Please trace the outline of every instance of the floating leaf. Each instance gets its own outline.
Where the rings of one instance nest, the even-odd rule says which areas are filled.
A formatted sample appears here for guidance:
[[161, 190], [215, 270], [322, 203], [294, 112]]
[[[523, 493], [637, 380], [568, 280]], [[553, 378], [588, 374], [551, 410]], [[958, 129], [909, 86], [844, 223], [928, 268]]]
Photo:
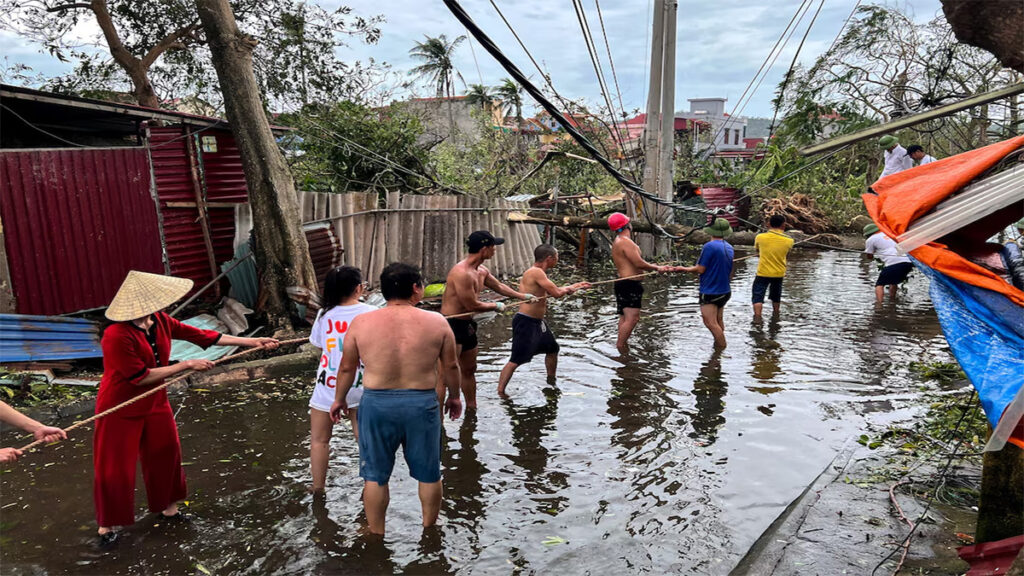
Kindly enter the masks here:
[[548, 536], [542, 543], [546, 546], [553, 546], [562, 544], [566, 544], [569, 542], [562, 538], [555, 536]]
[[197, 563], [195, 568], [204, 574], [208, 576], [212, 576], [212, 572], [210, 571], [201, 564]]

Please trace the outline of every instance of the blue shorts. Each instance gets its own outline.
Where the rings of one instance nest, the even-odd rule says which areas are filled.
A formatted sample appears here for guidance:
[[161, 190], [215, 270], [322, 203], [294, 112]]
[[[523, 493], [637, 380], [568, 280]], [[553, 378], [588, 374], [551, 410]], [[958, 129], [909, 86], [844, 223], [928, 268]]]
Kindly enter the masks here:
[[440, 454], [441, 414], [435, 390], [410, 390], [406, 389], [386, 390], [364, 388], [363, 396], [360, 403], [358, 418], [360, 465], [359, 475], [365, 480], [387, 485], [394, 467], [397, 450], [401, 446], [412, 477], [420, 482], [433, 483], [440, 480]]
[[771, 302], [780, 302], [781, 300], [783, 277], [772, 277], [756, 276], [753, 282], [752, 299], [752, 303], [764, 303], [766, 291]]

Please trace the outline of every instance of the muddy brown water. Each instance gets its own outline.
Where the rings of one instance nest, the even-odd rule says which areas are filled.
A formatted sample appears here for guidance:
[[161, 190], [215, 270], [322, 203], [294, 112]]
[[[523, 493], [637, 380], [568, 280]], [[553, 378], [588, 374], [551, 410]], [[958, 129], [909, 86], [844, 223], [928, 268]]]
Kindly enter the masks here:
[[[623, 357], [614, 348], [616, 318], [610, 287], [553, 305], [549, 320], [562, 345], [557, 386], [547, 385], [540, 359], [521, 368], [511, 382], [509, 402], [496, 397], [496, 379], [510, 352], [510, 317], [499, 317], [481, 322], [480, 409], [476, 415], [445, 422], [444, 479], [446, 489], [440, 528], [423, 531], [415, 486], [400, 458], [394, 474], [387, 537], [382, 541], [363, 535], [356, 448], [349, 429], [337, 427], [327, 498], [316, 500], [303, 491], [308, 481], [308, 408], [300, 390], [289, 400], [258, 399], [258, 387], [188, 394], [178, 415], [194, 522], [183, 527], [158, 526], [145, 511], [140, 481], [138, 518], [117, 550], [103, 554], [90, 547], [95, 529], [91, 496], [91, 433], [77, 433], [71, 441], [33, 455], [3, 473], [0, 500], [0, 570], [5, 574], [292, 574], [727, 573], [777, 515], [824, 469], [839, 448], [867, 426], [908, 419], [919, 411], [922, 383], [907, 366], [912, 361], [951, 360], [920, 274], [914, 274], [899, 305], [874, 307], [872, 285], [878, 269], [855, 254], [801, 252], [792, 257], [781, 318], [752, 323], [748, 296], [756, 259], [738, 264], [733, 297], [725, 311], [729, 349], [716, 354], [699, 319], [694, 278], [684, 276], [647, 282], [646, 315], [634, 335], [632, 355]], [[2, 445], [21, 444], [7, 433]]]

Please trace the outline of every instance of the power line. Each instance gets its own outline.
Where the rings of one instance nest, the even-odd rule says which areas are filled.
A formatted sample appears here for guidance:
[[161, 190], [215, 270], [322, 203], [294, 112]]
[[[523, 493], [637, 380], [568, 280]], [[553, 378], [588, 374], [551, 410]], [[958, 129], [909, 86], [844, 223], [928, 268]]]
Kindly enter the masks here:
[[825, 0], [821, 0], [818, 8], [807, 28], [799, 44], [780, 88], [779, 97], [779, 105], [776, 106], [770, 126], [768, 139], [770, 140], [774, 132], [775, 124], [778, 114], [779, 109], [785, 96], [785, 92], [794, 70], [798, 57], [807, 38], [815, 22], [823, 7]]
[[625, 113], [625, 110], [614, 64], [610, 47], [604, 23], [601, 9], [599, 4], [599, 0], [594, 0], [605, 45], [616, 91], [620, 110], [624, 117]]
[[[794, 24], [802, 11], [806, 13], [805, 7], [809, 7], [810, 0], [802, 0], [801, 4], [797, 9], [793, 16], [769, 53], [735, 104], [730, 117], [734, 117], [741, 103], [768, 64], [776, 50], [781, 50], [780, 45], [784, 46], [783, 41], [790, 29]], [[725, 121], [719, 129], [715, 131], [711, 140], [712, 147], [717, 148], [717, 137], [729, 122]]]
[[610, 115], [613, 128], [613, 137], [617, 142], [620, 149], [624, 149], [623, 139], [615, 118], [615, 109], [610, 99], [609, 92], [598, 53], [581, 0], [573, 0], [574, 8], [576, 12], [578, 22], [580, 25], [592, 64], [598, 81], [602, 96], [608, 109]]
[[[523, 87], [553, 118], [562, 123], [567, 133], [578, 143], [611, 175], [625, 188], [655, 203], [676, 209], [707, 214], [717, 214], [718, 210], [711, 210], [684, 205], [665, 200], [648, 192], [635, 182], [626, 177], [604, 156], [600, 153], [589, 139], [567, 121], [565, 117], [523, 73], [493, 42], [468, 15], [456, 0], [444, 0], [445, 4], [453, 14], [514, 79], [520, 83]], [[655, 222], [654, 225], [660, 233], [671, 238], [677, 238]]]
[[[546, 73], [534, 57], [497, 4], [494, 0], [490, 0], [490, 3], [497, 13], [545, 82], [546, 85], [568, 113], [572, 113], [572, 106], [555, 88], [550, 78], [550, 75]], [[611, 155], [602, 140], [597, 141], [606, 155]], [[595, 116], [611, 134], [613, 130], [599, 118]], [[584, 112], [588, 112], [584, 106]], [[634, 179], [638, 176], [634, 173]]]

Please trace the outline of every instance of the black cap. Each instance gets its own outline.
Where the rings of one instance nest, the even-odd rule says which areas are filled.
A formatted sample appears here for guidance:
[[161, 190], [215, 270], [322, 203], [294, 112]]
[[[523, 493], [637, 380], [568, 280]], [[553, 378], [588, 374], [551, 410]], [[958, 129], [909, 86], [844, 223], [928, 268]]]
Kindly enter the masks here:
[[481, 230], [473, 232], [468, 238], [466, 242], [470, 253], [476, 253], [485, 247], [501, 245], [505, 242], [505, 238], [493, 236], [489, 231]]

